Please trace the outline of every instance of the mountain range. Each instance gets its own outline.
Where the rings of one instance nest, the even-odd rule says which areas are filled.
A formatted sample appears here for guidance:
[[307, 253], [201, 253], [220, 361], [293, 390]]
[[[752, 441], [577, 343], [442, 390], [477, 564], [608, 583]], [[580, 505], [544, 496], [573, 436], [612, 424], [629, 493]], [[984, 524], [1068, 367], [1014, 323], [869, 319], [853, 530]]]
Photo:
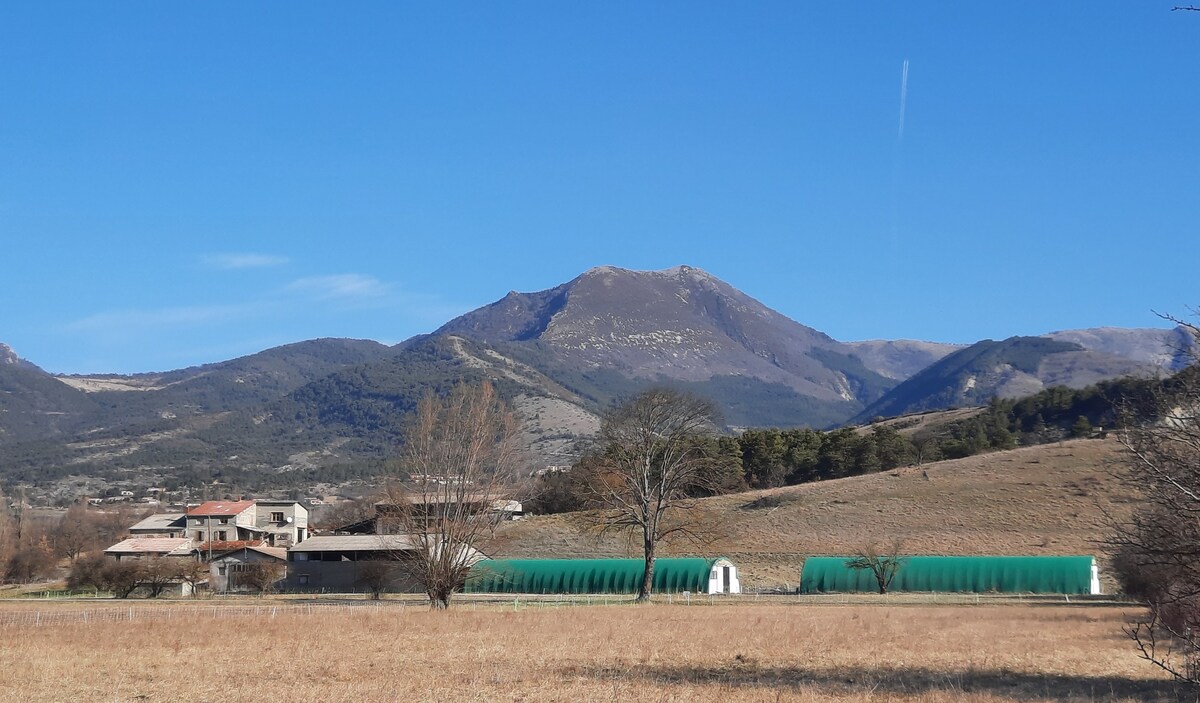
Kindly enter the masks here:
[[461, 380], [491, 379], [521, 414], [529, 450], [544, 463], [568, 463], [598, 426], [597, 414], [614, 401], [651, 384], [670, 383], [709, 397], [719, 404], [728, 427], [779, 426], [829, 427], [883, 415], [985, 403], [994, 396], [1015, 397], [1058, 384], [1076, 387], [1126, 374], [1170, 372], [1182, 366], [1189, 338], [1182, 330], [1101, 328], [959, 345], [907, 340], [843, 342], [788, 318], [701, 269], [683, 266], [660, 271], [634, 271], [604, 265], [559, 286], [535, 293], [511, 292], [499, 300], [447, 322], [437, 330], [391, 347], [365, 340], [319, 339], [291, 344], [233, 360], [158, 374], [114, 375], [51, 375], [0, 344], [0, 477], [10, 482], [74, 484], [79, 490], [93, 490], [96, 480], [191, 483], [216, 480], [246, 485], [299, 486], [347, 480], [379, 471], [402, 440], [405, 417], [426, 390], [443, 391]]

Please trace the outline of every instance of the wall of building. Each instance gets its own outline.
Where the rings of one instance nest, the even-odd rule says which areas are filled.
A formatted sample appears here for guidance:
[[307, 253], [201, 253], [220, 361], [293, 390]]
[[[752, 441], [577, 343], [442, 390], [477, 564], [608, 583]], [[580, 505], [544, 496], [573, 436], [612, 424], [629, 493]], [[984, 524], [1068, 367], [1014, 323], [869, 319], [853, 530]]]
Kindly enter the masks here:
[[[294, 502], [260, 502], [257, 506], [254, 526], [266, 532], [266, 540], [269, 545], [287, 548], [309, 537], [308, 510], [303, 506]], [[282, 514], [283, 521], [273, 520], [273, 513]]]
[[234, 572], [238, 565], [261, 563], [271, 563], [279, 565], [282, 577], [285, 569], [285, 562], [252, 550], [241, 550], [213, 560], [209, 565], [209, 589], [214, 592], [225, 592], [231, 590], [231, 581], [236, 588], [236, 579]]
[[[184, 536], [199, 542], [209, 541], [211, 533], [211, 541], [232, 541], [248, 538], [248, 533], [243, 532], [239, 537], [238, 523], [234, 517], [220, 517], [199, 516], [188, 518], [186, 534]], [[223, 540], [220, 535], [223, 530], [227, 534]], [[227, 520], [223, 525], [222, 519]]]
[[[719, 559], [714, 562], [709, 579], [708, 593], [740, 593], [741, 589], [736, 567], [732, 562], [726, 559]], [[728, 584], [726, 580], [726, 566], [728, 570]]]
[[[285, 581], [285, 589], [289, 591], [306, 592], [327, 592], [338, 593], [365, 592], [369, 590], [361, 581], [362, 567], [379, 563], [372, 561], [289, 561], [287, 565], [287, 577]], [[391, 563], [391, 582], [387, 592], [404, 593], [424, 592], [412, 574], [411, 568], [399, 563]]]

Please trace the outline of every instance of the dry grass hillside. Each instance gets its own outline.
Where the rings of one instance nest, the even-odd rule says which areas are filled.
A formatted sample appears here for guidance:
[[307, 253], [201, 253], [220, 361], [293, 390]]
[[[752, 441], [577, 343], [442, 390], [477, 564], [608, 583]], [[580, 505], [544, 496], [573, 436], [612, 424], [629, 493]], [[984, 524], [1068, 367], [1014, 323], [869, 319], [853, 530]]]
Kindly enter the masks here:
[[[919, 554], [1094, 554], [1104, 558], [1098, 542], [1107, 536], [1110, 517], [1126, 517], [1137, 498], [1114, 476], [1121, 461], [1121, 446], [1110, 439], [1070, 441], [935, 463], [871, 475], [784, 488], [729, 495], [700, 501], [700, 508], [715, 534], [715, 542], [704, 551], [731, 557], [741, 566], [743, 584], [753, 587], [794, 587], [805, 555], [844, 554], [871, 543], [902, 539], [905, 552]], [[489, 549], [496, 557], [533, 558], [637, 555], [637, 549], [616, 535], [599, 535], [583, 514], [534, 517], [504, 526]], [[696, 553], [696, 547], [680, 543], [663, 550], [668, 553]]]

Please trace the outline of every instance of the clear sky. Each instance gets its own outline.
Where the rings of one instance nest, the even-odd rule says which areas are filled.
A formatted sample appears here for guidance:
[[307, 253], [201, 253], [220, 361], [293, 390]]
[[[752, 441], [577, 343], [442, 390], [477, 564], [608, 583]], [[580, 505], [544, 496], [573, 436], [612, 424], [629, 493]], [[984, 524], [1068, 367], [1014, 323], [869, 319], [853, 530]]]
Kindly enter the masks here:
[[[544, 290], [601, 263], [648, 270], [684, 264], [703, 268], [793, 318], [840, 339], [913, 338], [960, 342], [1091, 326], [1160, 326], [1151, 309], [1181, 314], [1200, 302], [1195, 273], [1200, 243], [1200, 12], [1171, 12], [1172, 0], [1049, 2], [546, 2], [78, 2], [12, 2], [0, 4], [0, 340], [52, 372], [151, 371], [215, 361], [306, 338], [341, 336], [396, 342], [514, 290]], [[901, 123], [904, 61], [909, 71]]]

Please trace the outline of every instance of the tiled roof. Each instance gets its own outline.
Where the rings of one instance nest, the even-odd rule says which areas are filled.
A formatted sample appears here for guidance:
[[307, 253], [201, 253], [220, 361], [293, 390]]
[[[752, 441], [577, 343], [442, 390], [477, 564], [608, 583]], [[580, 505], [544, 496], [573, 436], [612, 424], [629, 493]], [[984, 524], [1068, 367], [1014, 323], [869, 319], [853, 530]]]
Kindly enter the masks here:
[[190, 552], [192, 544], [191, 540], [184, 538], [160, 537], [132, 537], [107, 548], [104, 553], [121, 555], [128, 554], [156, 554], [174, 556], [185, 555]]
[[199, 516], [203, 517], [210, 516], [235, 516], [254, 506], [255, 502], [251, 500], [244, 500], [242, 501], [208, 501], [188, 511], [188, 516]]

